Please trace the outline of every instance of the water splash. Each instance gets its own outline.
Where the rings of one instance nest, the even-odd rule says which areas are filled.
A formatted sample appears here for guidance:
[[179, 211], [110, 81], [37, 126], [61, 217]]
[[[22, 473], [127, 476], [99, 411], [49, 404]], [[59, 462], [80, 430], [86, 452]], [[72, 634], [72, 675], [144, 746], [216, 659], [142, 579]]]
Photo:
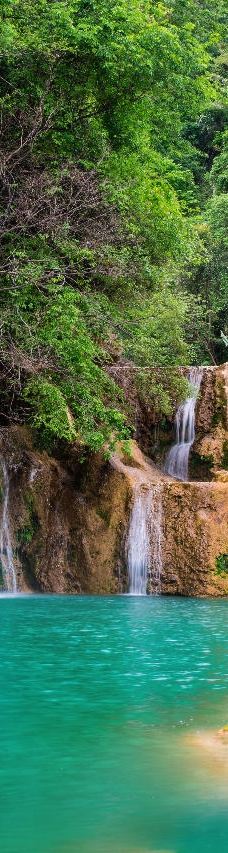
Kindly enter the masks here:
[[16, 574], [14, 565], [13, 552], [11, 542], [9, 520], [9, 478], [6, 463], [2, 457], [0, 461], [3, 477], [3, 493], [2, 514], [0, 532], [0, 559], [2, 568], [4, 589], [6, 592], [15, 593], [17, 592], [17, 587]]
[[183, 481], [188, 481], [189, 459], [190, 451], [195, 438], [195, 410], [197, 398], [202, 378], [202, 368], [193, 367], [189, 372], [188, 379], [194, 389], [194, 393], [189, 397], [179, 407], [177, 411], [175, 420], [176, 436], [176, 442], [171, 448], [166, 457], [164, 468], [165, 473], [173, 477]]
[[151, 584], [155, 592], [160, 592], [161, 586], [162, 554], [162, 495], [160, 483], [146, 488], [141, 485], [135, 489], [133, 504], [130, 519], [129, 529], [126, 544], [126, 557], [128, 570], [129, 584], [129, 594], [134, 595], [146, 595], [149, 574]]

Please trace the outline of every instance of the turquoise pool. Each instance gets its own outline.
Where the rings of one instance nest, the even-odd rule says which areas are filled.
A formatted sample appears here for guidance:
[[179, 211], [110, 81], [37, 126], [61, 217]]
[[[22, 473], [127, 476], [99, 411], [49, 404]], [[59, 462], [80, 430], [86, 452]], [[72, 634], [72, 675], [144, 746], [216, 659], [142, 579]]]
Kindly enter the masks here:
[[1, 853], [154, 853], [228, 853], [228, 747], [210, 737], [210, 731], [228, 723], [228, 602], [224, 600], [188, 600], [175, 598], [22, 596], [9, 598], [1, 596], [0, 600], [1, 688], [0, 760], [1, 792], [0, 821]]

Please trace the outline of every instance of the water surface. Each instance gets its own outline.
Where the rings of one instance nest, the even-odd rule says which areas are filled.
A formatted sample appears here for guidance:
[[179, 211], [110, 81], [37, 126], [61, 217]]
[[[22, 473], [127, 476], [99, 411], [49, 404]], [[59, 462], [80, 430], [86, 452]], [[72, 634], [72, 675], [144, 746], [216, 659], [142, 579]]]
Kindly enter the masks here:
[[218, 728], [228, 721], [228, 603], [224, 600], [196, 600], [123, 597], [103, 598], [81, 597], [35, 597], [0, 598], [0, 644], [1, 717], [0, 734], [0, 825], [1, 853], [155, 853], [207, 853], [228, 853], [228, 754], [208, 749], [195, 733]]

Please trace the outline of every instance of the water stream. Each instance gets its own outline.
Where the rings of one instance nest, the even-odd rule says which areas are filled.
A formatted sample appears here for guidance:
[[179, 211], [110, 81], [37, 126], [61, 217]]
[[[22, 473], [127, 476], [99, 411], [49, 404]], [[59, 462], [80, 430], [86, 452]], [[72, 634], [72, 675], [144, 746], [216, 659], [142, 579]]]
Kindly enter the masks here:
[[162, 496], [160, 484], [152, 485], [148, 488], [144, 486], [138, 486], [135, 490], [126, 545], [126, 554], [129, 582], [129, 593], [132, 595], [145, 595], [147, 591], [148, 577], [150, 572], [150, 580], [155, 592], [160, 592], [162, 561]]
[[0, 529], [0, 557], [3, 579], [3, 585], [6, 592], [14, 593], [17, 592], [16, 572], [15, 571], [12, 546], [10, 533], [9, 512], [9, 478], [6, 463], [2, 457], [0, 462], [2, 471], [3, 479], [2, 515]]
[[202, 378], [202, 368], [194, 367], [189, 370], [188, 379], [193, 387], [193, 394], [184, 401], [179, 407], [177, 411], [175, 421], [176, 439], [175, 443], [169, 451], [166, 457], [164, 468], [165, 473], [173, 477], [183, 481], [188, 481], [189, 463], [189, 457], [191, 448], [195, 438], [195, 410], [197, 398]]

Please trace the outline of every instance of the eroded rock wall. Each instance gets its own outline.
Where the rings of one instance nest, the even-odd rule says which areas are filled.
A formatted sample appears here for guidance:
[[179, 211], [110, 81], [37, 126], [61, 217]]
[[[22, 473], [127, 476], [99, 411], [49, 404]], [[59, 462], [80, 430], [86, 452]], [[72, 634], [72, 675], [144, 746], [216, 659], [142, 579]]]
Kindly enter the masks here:
[[228, 575], [220, 570], [221, 556], [228, 554], [228, 487], [226, 483], [183, 483], [173, 481], [164, 485], [163, 519], [164, 527], [164, 538], [162, 588], [163, 594], [196, 595], [219, 595], [228, 594]]
[[218, 367], [205, 369], [203, 375], [200, 394], [196, 409], [196, 439], [192, 451], [192, 460], [194, 469], [194, 460], [200, 473], [200, 466], [203, 466], [205, 471], [209, 471], [212, 478], [216, 479], [221, 476], [220, 471], [228, 471], [228, 386], [228, 363]]
[[85, 466], [76, 465], [72, 459], [66, 460], [64, 465], [46, 454], [35, 451], [28, 431], [20, 428], [12, 428], [1, 432], [1, 450], [7, 463], [10, 483], [10, 493], [9, 510], [11, 535], [18, 588], [23, 591], [37, 591], [63, 593], [115, 593], [123, 584], [123, 579], [119, 584], [121, 552], [129, 489], [126, 478], [118, 473], [101, 458], [94, 458]]
[[[35, 450], [30, 432], [20, 427], [3, 428], [0, 435], [0, 451], [6, 462], [10, 481], [9, 504], [9, 522], [19, 590], [64, 593], [112, 594], [127, 591], [127, 570], [124, 546], [135, 487], [141, 483], [146, 490], [160, 483], [162, 500], [162, 557], [161, 588], [162, 594], [195, 595], [228, 595], [228, 574], [226, 570], [228, 549], [228, 488], [226, 462], [227, 422], [227, 406], [226, 387], [228, 383], [227, 365], [220, 368], [206, 369], [196, 415], [197, 438], [193, 451], [200, 457], [210, 455], [211, 480], [185, 483], [176, 481], [164, 475], [161, 470], [143, 455], [136, 443], [132, 442], [132, 455], [130, 459], [118, 452], [109, 463], [99, 456], [92, 456], [83, 464], [79, 463], [73, 449], [70, 455], [57, 459]], [[153, 578], [153, 567], [150, 566], [149, 577]], [[151, 580], [150, 591], [154, 592]]]
[[[228, 595], [228, 574], [225, 570], [225, 558], [228, 553], [228, 482], [179, 482], [164, 475], [142, 455], [135, 445], [133, 451], [133, 460], [137, 467], [131, 467], [116, 460], [117, 469], [124, 472], [133, 494], [134, 486], [140, 481], [147, 488], [160, 483], [162, 498], [162, 554], [161, 593], [168, 595], [196, 596], [209, 595]], [[153, 579], [153, 566], [149, 573]], [[153, 593], [153, 582], [149, 591]]]

